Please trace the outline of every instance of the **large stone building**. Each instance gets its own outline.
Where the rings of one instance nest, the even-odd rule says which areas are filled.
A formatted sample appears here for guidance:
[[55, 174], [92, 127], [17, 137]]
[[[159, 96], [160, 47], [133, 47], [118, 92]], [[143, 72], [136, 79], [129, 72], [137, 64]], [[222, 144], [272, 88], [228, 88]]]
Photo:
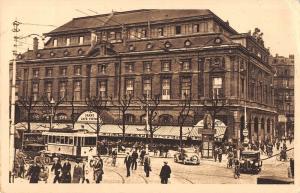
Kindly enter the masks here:
[[[188, 95], [192, 96], [192, 111], [185, 125], [193, 126], [203, 119], [204, 111], [203, 104], [209, 105], [213, 98], [224, 99], [227, 103], [215, 117], [220, 120], [227, 126], [226, 139], [243, 140], [244, 116], [246, 111], [247, 123], [250, 139], [259, 140], [270, 138], [274, 135], [276, 112], [274, 106], [273, 72], [269, 62], [269, 50], [264, 47], [264, 43], [258, 29], [253, 33], [239, 33], [229, 26], [229, 22], [225, 22], [209, 10], [136, 10], [123, 12], [114, 12], [107, 14], [76, 18], [52, 31], [43, 35], [49, 38], [42, 49], [38, 49], [38, 40], [34, 38], [33, 49], [19, 55], [17, 62], [17, 96], [32, 96], [35, 100], [39, 101], [32, 111], [32, 119], [36, 122], [44, 121], [49, 114], [45, 113], [40, 97], [44, 96], [57, 101], [61, 97], [65, 100], [58, 108], [56, 112], [55, 121], [70, 121], [72, 112], [70, 102], [73, 98], [75, 102], [75, 115], [77, 116], [88, 109], [85, 102], [87, 96], [101, 95], [103, 97], [111, 97], [116, 101], [125, 94], [130, 94], [134, 96], [134, 101], [126, 115], [127, 124], [143, 125], [145, 113], [141, 108], [138, 98], [145, 94], [149, 96], [159, 95], [161, 101], [159, 105], [155, 122], [162, 125], [176, 127], [180, 109], [180, 101]], [[103, 114], [102, 120], [106, 124], [114, 124], [119, 117], [119, 111], [114, 107], [109, 105], [109, 111]], [[25, 121], [24, 110], [20, 105], [17, 112], [20, 121]]]
[[274, 87], [276, 95], [275, 96], [275, 104], [277, 109], [278, 115], [276, 123], [278, 123], [276, 127], [278, 132], [276, 135], [281, 136], [285, 135], [286, 136], [294, 134], [294, 55], [289, 55], [288, 59], [287, 57], [279, 56], [277, 53], [275, 57], [270, 56], [270, 63], [274, 68], [275, 73], [274, 76]]

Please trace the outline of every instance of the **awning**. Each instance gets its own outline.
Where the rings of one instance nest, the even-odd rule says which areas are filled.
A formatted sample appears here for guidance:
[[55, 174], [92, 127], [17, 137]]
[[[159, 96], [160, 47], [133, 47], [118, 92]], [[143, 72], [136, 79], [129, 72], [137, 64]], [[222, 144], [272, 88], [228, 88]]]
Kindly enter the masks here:
[[[48, 131], [50, 126], [50, 123], [30, 123], [30, 127], [31, 131]], [[53, 129], [64, 129], [68, 127], [69, 127], [70, 124], [62, 123], [53, 123], [52, 126]], [[28, 129], [27, 124], [26, 122], [20, 122], [20, 123], [15, 124], [16, 130], [26, 130]]]
[[[223, 139], [226, 131], [227, 127], [221, 120], [215, 119], [215, 128], [216, 132], [214, 136], [214, 137], [219, 139]], [[201, 128], [202, 130], [204, 126], [203, 120], [202, 120], [198, 122], [194, 127], [196, 131], [197, 131], [200, 136], [201, 136], [200, 132]]]

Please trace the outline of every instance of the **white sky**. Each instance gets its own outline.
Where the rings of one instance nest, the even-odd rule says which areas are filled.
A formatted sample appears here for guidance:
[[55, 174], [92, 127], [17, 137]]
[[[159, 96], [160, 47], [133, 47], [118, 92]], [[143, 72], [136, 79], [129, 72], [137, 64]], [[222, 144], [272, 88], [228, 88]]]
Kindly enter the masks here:
[[[239, 32], [243, 33], [252, 30], [256, 27], [260, 28], [264, 34], [263, 38], [265, 42], [265, 46], [270, 48], [272, 54], [279, 53], [279, 55], [287, 56], [296, 52], [296, 28], [298, 31], [298, 39], [299, 37], [299, 29], [297, 29], [295, 23], [300, 21], [296, 16], [296, 11], [300, 12], [300, 3], [295, 0], [253, 0], [249, 1], [233, 0], [228, 1], [208, 0], [185, 0], [181, 1], [177, 0], [170, 1], [158, 0], [147, 1], [135, 0], [116, 0], [112, 1], [106, 0], [91, 0], [91, 1], [77, 0], [2, 0], [1, 11], [1, 22], [0, 29], [1, 37], [8, 46], [12, 45], [13, 34], [11, 33], [12, 23], [15, 18], [24, 23], [29, 23], [51, 25], [59, 26], [73, 19], [71, 18], [87, 16], [75, 10], [78, 9], [91, 15], [95, 15], [87, 9], [95, 10], [99, 13], [108, 13], [112, 10], [117, 11], [123, 11], [135, 9], [148, 8], [171, 9], [169, 8], [186, 9], [209, 9], [225, 21], [229, 20], [231, 26]], [[55, 27], [44, 27], [24, 25], [20, 25], [21, 30], [20, 35], [26, 35], [32, 33], [38, 33], [40, 34], [51, 31]], [[24, 44], [19, 51], [23, 51], [32, 46]], [[32, 45], [32, 39], [22, 40]]]

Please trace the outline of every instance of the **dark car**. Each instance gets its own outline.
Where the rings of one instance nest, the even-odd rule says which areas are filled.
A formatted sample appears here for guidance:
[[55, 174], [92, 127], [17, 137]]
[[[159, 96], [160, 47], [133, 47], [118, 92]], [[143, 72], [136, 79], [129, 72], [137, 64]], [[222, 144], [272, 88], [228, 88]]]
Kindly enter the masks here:
[[291, 178], [282, 177], [274, 176], [261, 176], [257, 178], [257, 184], [294, 184], [294, 180]]
[[260, 152], [258, 151], [244, 151], [241, 153], [240, 162], [240, 172], [245, 173], [258, 174], [261, 170], [262, 165], [262, 161], [260, 158]]

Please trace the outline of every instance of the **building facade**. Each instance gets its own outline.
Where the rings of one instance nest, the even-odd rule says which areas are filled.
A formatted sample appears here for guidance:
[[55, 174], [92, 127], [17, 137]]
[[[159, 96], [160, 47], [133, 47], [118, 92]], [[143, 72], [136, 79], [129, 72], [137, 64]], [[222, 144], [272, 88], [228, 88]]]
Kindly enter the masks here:
[[[38, 122], [45, 121], [49, 115], [43, 108], [41, 97], [52, 98], [57, 101], [63, 98], [63, 102], [58, 106], [54, 120], [70, 122], [72, 114], [78, 117], [82, 112], [89, 110], [84, 100], [89, 96], [100, 96], [117, 102], [124, 95], [134, 95], [133, 101], [125, 117], [127, 124], [145, 124], [145, 112], [141, 109], [140, 98], [145, 95], [149, 97], [159, 96], [160, 102], [154, 122], [161, 125], [177, 126], [181, 101], [187, 96], [191, 96], [191, 113], [184, 125], [193, 126], [203, 119], [205, 112], [204, 105], [211, 105], [210, 101], [219, 98], [227, 103], [215, 117], [220, 120], [227, 126], [226, 138], [238, 141], [244, 138], [242, 131], [245, 127], [245, 118], [249, 132], [249, 136], [252, 141], [262, 140], [273, 137], [275, 133], [275, 123], [276, 113], [274, 105], [273, 71], [269, 61], [269, 50], [264, 47], [264, 43], [258, 29], [251, 33], [239, 33], [229, 26], [229, 22], [225, 22], [209, 10], [135, 10], [137, 11], [117, 12], [87, 17], [75, 18], [69, 22], [48, 33], [44, 34], [48, 39], [43, 49], [38, 49], [38, 40], [34, 38], [33, 49], [18, 55], [17, 66], [17, 97], [32, 96], [37, 102], [31, 114], [33, 121]], [[108, 111], [102, 115], [103, 123], [113, 124], [121, 117], [118, 109], [108, 102]], [[19, 105], [17, 112], [20, 121], [26, 120], [23, 106]], [[75, 107], [73, 112], [71, 105], [72, 100]]]
[[287, 57], [279, 56], [277, 53], [274, 57], [270, 56], [270, 63], [274, 68], [275, 72], [274, 77], [274, 86], [276, 95], [275, 96], [275, 104], [277, 109], [278, 115], [277, 120], [278, 136], [284, 136], [294, 135], [294, 72], [294, 55], [290, 55]]

